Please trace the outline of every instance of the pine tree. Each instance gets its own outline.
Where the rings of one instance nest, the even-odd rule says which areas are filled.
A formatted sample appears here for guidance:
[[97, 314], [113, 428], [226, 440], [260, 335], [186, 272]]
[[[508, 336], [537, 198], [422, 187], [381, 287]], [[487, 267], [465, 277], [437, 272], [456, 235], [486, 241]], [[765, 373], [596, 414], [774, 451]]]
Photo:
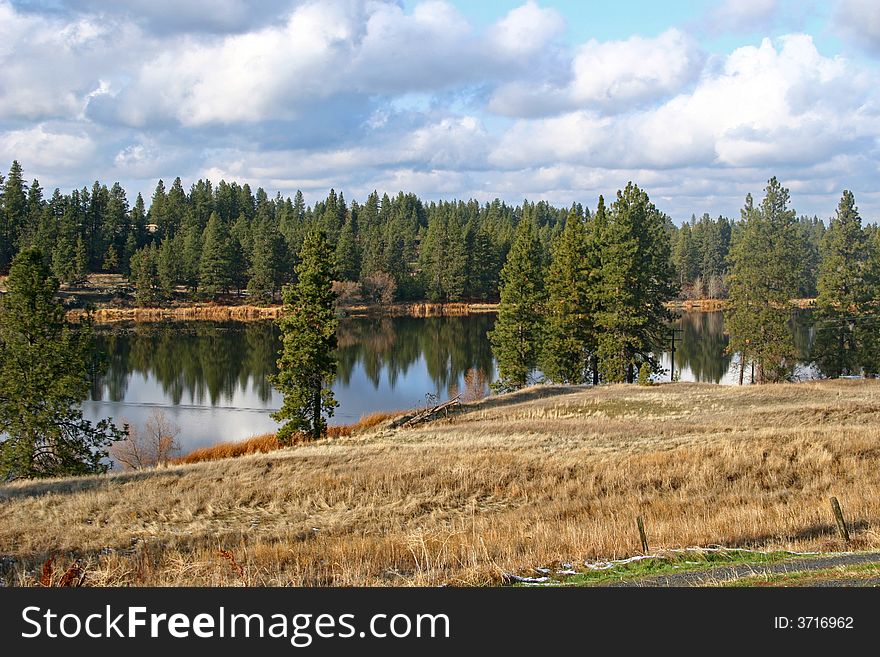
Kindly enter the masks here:
[[284, 241], [273, 219], [264, 213], [255, 226], [253, 242], [253, 254], [247, 287], [248, 293], [255, 301], [262, 303], [271, 303], [275, 298], [275, 294], [283, 278], [283, 266], [285, 247]]
[[131, 258], [137, 250], [137, 241], [134, 231], [128, 233], [124, 247], [123, 256], [119, 266], [120, 270], [125, 276], [130, 277], [131, 275]]
[[65, 205], [59, 224], [56, 241], [52, 254], [52, 261], [51, 265], [54, 276], [62, 283], [71, 283], [77, 279], [77, 257], [78, 229], [76, 221], [76, 211], [72, 202]]
[[798, 284], [797, 297], [808, 298], [816, 297], [818, 293], [818, 280], [821, 263], [821, 253], [825, 230], [824, 222], [816, 216], [811, 217], [801, 216], [798, 221], [800, 249], [798, 260], [801, 264], [798, 276]]
[[800, 264], [797, 257], [800, 252], [799, 231], [795, 212], [789, 208], [789, 192], [774, 177], [769, 180], [760, 208], [754, 207], [751, 196], [747, 196], [742, 223], [735, 234], [730, 255], [731, 264], [729, 301], [725, 311], [725, 325], [730, 334], [730, 351], [740, 354], [740, 382], [747, 364], [754, 363], [758, 383], [786, 380], [793, 369], [796, 353], [789, 324], [792, 314], [791, 298], [797, 293]]
[[36, 245], [36, 233], [42, 220], [46, 204], [43, 198], [43, 191], [38, 180], [34, 179], [28, 189], [27, 194], [27, 216], [19, 238], [19, 248], [23, 248], [29, 245]]
[[167, 235], [171, 228], [167, 213], [167, 195], [164, 182], [161, 178], [158, 182], [153, 194], [149, 211], [146, 218], [148, 224], [156, 226], [155, 232], [156, 236], [160, 240]]
[[228, 291], [233, 284], [233, 251], [228, 231], [224, 223], [216, 213], [212, 213], [204, 232], [199, 273], [199, 289], [201, 293], [209, 297], [215, 297]]
[[[34, 233], [30, 241], [30, 246], [37, 248], [44, 254], [52, 254], [58, 240], [58, 234], [60, 226], [60, 219], [63, 214], [63, 202], [56, 203], [60, 197], [60, 192], [56, 190], [57, 196], [53, 196], [53, 203], [44, 204], [43, 209], [36, 223]], [[51, 263], [54, 258], [47, 257], [47, 262]]]
[[379, 217], [379, 198], [377, 192], [373, 191], [369, 196], [365, 204], [361, 207], [358, 217], [362, 247], [360, 277], [363, 282], [376, 273], [384, 271], [385, 265], [383, 258], [384, 248], [384, 242], [382, 238], [382, 228]]
[[590, 278], [587, 228], [583, 217], [573, 208], [566, 221], [564, 230], [553, 245], [550, 265], [547, 274], [547, 294], [545, 328], [545, 338], [541, 358], [541, 369], [551, 381], [579, 384], [586, 380], [592, 351], [593, 323], [595, 319], [591, 310], [589, 291]]
[[500, 387], [504, 389], [517, 389], [527, 384], [531, 373], [537, 365], [542, 336], [543, 312], [546, 295], [543, 284], [542, 249], [534, 224], [528, 220], [522, 220], [518, 226], [515, 239], [501, 272], [500, 301], [497, 320], [488, 335], [498, 364]]
[[156, 264], [156, 273], [159, 292], [163, 299], [172, 299], [175, 288], [180, 278], [181, 265], [178, 246], [180, 242], [179, 235], [172, 238], [167, 238], [163, 240], [158, 250]]
[[835, 377], [860, 373], [874, 347], [870, 336], [877, 331], [874, 322], [864, 321], [872, 308], [874, 300], [874, 283], [872, 279], [871, 262], [872, 253], [869, 242], [861, 226], [861, 221], [852, 191], [844, 190], [836, 214], [822, 240], [816, 308], [816, 337], [811, 354], [824, 376]]
[[106, 252], [108, 243], [105, 239], [104, 221], [108, 214], [107, 210], [110, 199], [110, 194], [107, 187], [96, 180], [93, 184], [91, 194], [84, 198], [87, 202], [81, 234], [86, 252], [86, 267], [80, 271], [84, 280], [87, 273], [100, 271]]
[[673, 260], [677, 273], [679, 285], [682, 289], [690, 287], [701, 274], [698, 261], [699, 253], [692, 233], [691, 224], [684, 223], [678, 232], [673, 253]]
[[635, 370], [643, 362], [649, 363], [653, 372], [659, 371], [659, 364], [654, 355], [666, 343], [667, 327], [672, 317], [665, 304], [676, 296], [675, 275], [671, 260], [670, 235], [668, 231], [668, 218], [661, 214], [650, 201], [646, 193], [630, 182], [624, 190], [618, 192], [601, 235], [601, 265], [597, 278], [595, 291], [598, 369], [607, 382], [633, 382]]
[[8, 175], [2, 185], [2, 204], [0, 204], [0, 273], [6, 272], [20, 244], [20, 237], [25, 225], [28, 213], [27, 196], [27, 188], [23, 179], [21, 166], [18, 161], [13, 161]]
[[203, 232], [195, 222], [184, 227], [181, 235], [182, 241], [182, 246], [181, 281], [192, 293], [196, 290], [199, 284], [202, 249], [202, 236]]
[[158, 276], [157, 271], [158, 254], [154, 241], [148, 247], [144, 247], [133, 254], [130, 260], [130, 267], [131, 271], [130, 280], [135, 289], [135, 301], [140, 306], [151, 306], [157, 299]]
[[145, 244], [148, 238], [147, 219], [144, 200], [141, 194], [139, 193], [134, 204], [129, 213], [130, 231], [134, 234], [136, 243], [138, 249]]
[[278, 432], [278, 440], [288, 445], [299, 431], [307, 432], [312, 439], [319, 439], [326, 429], [325, 415], [331, 417], [337, 404], [330, 386], [336, 374], [337, 321], [334, 308], [335, 295], [332, 289], [333, 269], [333, 251], [322, 230], [312, 230], [307, 235], [302, 246], [301, 261], [296, 269], [297, 283], [293, 286], [286, 286], [283, 291], [284, 308], [279, 322], [283, 345], [281, 356], [278, 362], [278, 374], [272, 378], [272, 383], [284, 396], [282, 408], [272, 415], [273, 419], [285, 422]]
[[252, 263], [254, 247], [253, 227], [250, 219], [243, 211], [231, 228], [229, 241], [231, 257], [231, 285], [240, 291], [247, 285], [247, 275]]
[[[102, 263], [103, 271], [114, 272], [118, 271], [122, 262], [120, 254], [124, 256], [126, 244], [130, 233], [128, 214], [128, 204], [124, 190], [119, 183], [115, 183], [110, 191], [105, 216], [102, 222], [102, 228], [104, 232], [103, 243], [107, 245], [106, 254], [115, 253], [115, 264], [108, 266]], [[107, 255], [105, 255], [104, 261], [109, 263]]]
[[117, 270], [119, 265], [119, 257], [115, 245], [111, 243], [108, 248], [102, 263], [102, 269], [106, 272], [113, 272]]
[[358, 281], [360, 273], [360, 249], [358, 243], [355, 222], [350, 216], [340, 231], [335, 253], [336, 253], [337, 274], [338, 280], [347, 281]]
[[[467, 224], [465, 231], [466, 273], [465, 295], [471, 299], [487, 300], [491, 298], [497, 298], [499, 273], [495, 248], [487, 228], [482, 224], [478, 225], [472, 221]], [[535, 234], [535, 240], [539, 242], [536, 229]]]
[[14, 258], [8, 281], [8, 292], [0, 301], [0, 480], [67, 475], [80, 475], [107, 471], [108, 465], [105, 460], [109, 443], [124, 438], [124, 432], [116, 428], [109, 419], [94, 424], [83, 419], [80, 406], [88, 391], [89, 384], [87, 364], [91, 338], [91, 325], [87, 319], [75, 331], [66, 325], [62, 305], [55, 298], [59, 283], [51, 275], [41, 253], [35, 249], [25, 249]]
[[[464, 291], [467, 264], [465, 248], [465, 236], [456, 209], [449, 204], [444, 204], [429, 221], [428, 228], [422, 244], [420, 262], [427, 295], [433, 301], [446, 302], [460, 299]], [[394, 274], [390, 267], [389, 272]]]
[[87, 247], [82, 235], [77, 236], [75, 251], [75, 275], [74, 282], [80, 283], [86, 280], [89, 272], [89, 260]]
[[164, 223], [159, 230], [160, 235], [170, 237], [176, 236], [182, 224], [185, 215], [187, 211], [187, 195], [183, 188], [180, 177], [176, 177], [165, 199], [165, 205], [162, 219]]

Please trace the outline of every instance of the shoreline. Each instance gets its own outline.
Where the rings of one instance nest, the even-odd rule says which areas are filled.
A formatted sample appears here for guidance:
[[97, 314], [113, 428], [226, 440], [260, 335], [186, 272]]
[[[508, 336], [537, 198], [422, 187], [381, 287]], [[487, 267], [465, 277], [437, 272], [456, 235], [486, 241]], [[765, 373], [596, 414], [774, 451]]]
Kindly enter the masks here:
[[[259, 306], [246, 304], [237, 305], [203, 304], [195, 303], [170, 307], [138, 307], [124, 308], [98, 307], [92, 312], [95, 324], [110, 324], [122, 322], [207, 321], [261, 321], [277, 319], [281, 313], [282, 305]], [[445, 303], [423, 302], [408, 302], [388, 305], [370, 304], [340, 305], [339, 310], [344, 317], [358, 317], [381, 316], [422, 318], [497, 313], [499, 304], [494, 302], [455, 302]], [[725, 308], [727, 300], [719, 299], [672, 300], [665, 305], [672, 311], [696, 312], [718, 312]], [[814, 308], [815, 298], [793, 299], [793, 304], [802, 309]], [[78, 321], [85, 313], [85, 309], [69, 309], [66, 314], [69, 321]]]
[[[274, 320], [280, 316], [282, 308], [280, 304], [268, 306], [193, 304], [170, 307], [97, 308], [92, 312], [95, 324], [111, 324], [121, 322], [204, 321], [249, 321]], [[338, 307], [344, 317], [386, 316], [427, 317], [462, 316], [497, 312], [498, 303], [480, 303], [458, 302], [449, 303], [413, 302], [388, 305], [362, 304]], [[85, 313], [85, 309], [70, 309], [66, 314], [69, 321], [78, 321]]]

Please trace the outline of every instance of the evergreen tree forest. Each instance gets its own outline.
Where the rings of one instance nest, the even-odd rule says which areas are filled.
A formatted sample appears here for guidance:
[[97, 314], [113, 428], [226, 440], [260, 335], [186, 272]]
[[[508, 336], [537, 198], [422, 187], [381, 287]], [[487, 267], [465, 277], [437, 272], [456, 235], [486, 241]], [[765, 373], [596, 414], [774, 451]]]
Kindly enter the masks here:
[[[162, 304], [174, 299], [210, 300], [237, 295], [257, 303], [279, 302], [282, 285], [293, 282], [303, 238], [313, 226], [323, 229], [334, 251], [334, 280], [355, 284], [366, 301], [498, 301], [502, 268], [521, 220], [532, 220], [548, 265], [554, 239], [562, 233], [572, 208], [556, 208], [543, 201], [510, 205], [501, 201], [423, 201], [414, 194], [380, 195], [375, 191], [360, 203], [330, 189], [327, 198], [307, 206], [300, 191], [290, 198], [234, 182], [199, 180], [186, 190], [179, 176], [168, 186], [160, 179], [148, 200], [139, 194], [132, 200], [118, 182], [109, 186], [99, 182], [64, 194], [57, 188], [49, 195], [36, 179], [28, 183], [20, 164], [15, 160], [6, 176], [0, 175], [0, 275], [6, 274], [16, 252], [32, 246], [51, 256], [51, 271], [62, 285], [76, 285], [95, 273], [121, 274], [130, 280], [134, 301], [141, 305]], [[726, 298], [728, 294], [731, 242], [739, 221], [702, 214], [677, 226], [669, 220], [666, 227], [675, 282], [683, 298]], [[816, 216], [797, 218], [799, 273], [796, 297], [817, 297], [825, 223]]]

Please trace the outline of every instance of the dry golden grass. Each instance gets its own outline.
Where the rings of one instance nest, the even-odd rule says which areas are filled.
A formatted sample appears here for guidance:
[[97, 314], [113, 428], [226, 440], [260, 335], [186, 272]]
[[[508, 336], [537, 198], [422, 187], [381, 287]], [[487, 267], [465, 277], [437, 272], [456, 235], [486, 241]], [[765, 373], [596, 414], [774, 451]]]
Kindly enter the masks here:
[[[689, 312], [713, 312], [722, 310], [726, 307], [727, 299], [680, 299], [665, 304], [668, 308], [676, 310], [681, 310]], [[815, 306], [816, 298], [797, 298], [791, 300], [791, 304], [801, 309], [811, 308]]]
[[[281, 306], [225, 305], [204, 304], [155, 308], [140, 307], [134, 308], [99, 308], [93, 311], [93, 320], [98, 323], [131, 322], [152, 322], [172, 320], [185, 321], [247, 321], [276, 319], [280, 314]], [[76, 309], [67, 312], [68, 320], [78, 321], [86, 311]]]
[[259, 454], [279, 450], [281, 446], [275, 434], [262, 434], [238, 442], [228, 443], [221, 443], [208, 447], [195, 450], [183, 456], [173, 460], [173, 464], [191, 464], [237, 457], [253, 454]]
[[627, 557], [640, 551], [634, 517], [644, 515], [652, 549], [715, 544], [772, 549], [825, 550], [845, 548], [835, 534], [828, 499], [837, 495], [850, 524], [854, 550], [880, 546], [880, 381], [839, 381], [738, 388], [696, 384], [531, 389], [465, 406], [456, 418], [408, 430], [392, 430], [381, 424], [368, 432], [240, 458], [99, 477], [13, 483], [0, 487], [0, 552], [7, 584], [31, 584], [39, 581], [41, 564], [56, 554], [58, 570], [79, 559], [88, 585], [336, 585], [482, 584], [498, 582], [503, 571], [523, 572], [560, 562]]
[[[173, 460], [174, 464], [190, 464], [238, 457], [247, 455], [272, 452], [283, 448], [275, 434], [262, 434], [245, 440], [231, 443], [222, 443], [193, 451], [182, 457]], [[336, 439], [351, 436], [354, 432], [365, 431], [399, 416], [401, 412], [376, 412], [364, 416], [356, 423], [348, 425], [329, 426], [327, 430], [327, 438]], [[296, 444], [308, 442], [308, 437], [304, 435], [298, 440], [294, 440]]]

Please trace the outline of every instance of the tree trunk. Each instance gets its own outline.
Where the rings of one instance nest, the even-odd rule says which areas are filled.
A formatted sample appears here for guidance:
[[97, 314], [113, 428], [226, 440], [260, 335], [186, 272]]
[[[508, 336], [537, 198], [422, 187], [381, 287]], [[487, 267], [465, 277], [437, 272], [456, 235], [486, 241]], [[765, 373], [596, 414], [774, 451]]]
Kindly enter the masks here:
[[313, 427], [312, 436], [313, 440], [319, 440], [321, 437], [321, 390], [319, 386], [314, 393], [313, 402]]

